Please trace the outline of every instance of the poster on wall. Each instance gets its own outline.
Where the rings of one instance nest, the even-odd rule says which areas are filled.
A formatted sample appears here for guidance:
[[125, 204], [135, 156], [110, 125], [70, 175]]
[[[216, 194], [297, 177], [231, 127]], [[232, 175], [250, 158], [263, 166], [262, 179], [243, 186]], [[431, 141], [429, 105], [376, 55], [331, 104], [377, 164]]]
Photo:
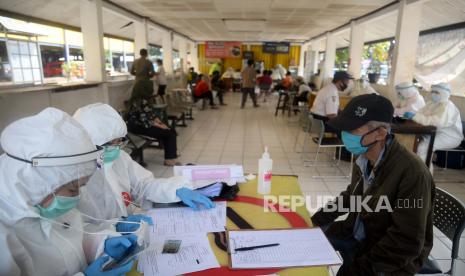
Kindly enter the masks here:
[[288, 54], [290, 49], [290, 43], [288, 42], [264, 42], [262, 51], [265, 53], [269, 53], [274, 54], [279, 53]]
[[237, 58], [241, 57], [241, 42], [206, 42], [205, 49], [205, 57], [208, 58]]

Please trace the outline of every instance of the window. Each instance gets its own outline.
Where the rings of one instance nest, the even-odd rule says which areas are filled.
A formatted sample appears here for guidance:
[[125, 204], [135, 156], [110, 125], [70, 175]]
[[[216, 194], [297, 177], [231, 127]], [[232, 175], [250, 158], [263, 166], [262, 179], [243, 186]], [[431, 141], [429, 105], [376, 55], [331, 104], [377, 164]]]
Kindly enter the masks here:
[[149, 54], [149, 58], [152, 62], [154, 66], [154, 70], [158, 71], [158, 67], [156, 63], [156, 60], [159, 59], [163, 60], [163, 50], [160, 46], [154, 45], [149, 45], [149, 49], [148, 50]]
[[8, 83], [13, 81], [12, 70], [9, 61], [7, 49], [5, 41], [0, 41], [0, 82], [4, 83], [8, 81]]
[[173, 70], [175, 71], [180, 69], [181, 67], [181, 63], [179, 51], [175, 50], [174, 49], [172, 53], [173, 57]]
[[13, 82], [18, 84], [25, 83], [42, 83], [42, 78], [40, 68], [39, 54], [38, 53], [37, 44], [34, 42], [23, 41], [13, 40], [7, 40], [7, 51], [9, 55], [10, 65], [12, 70]]
[[58, 77], [62, 77], [63, 75], [62, 65], [66, 62], [64, 46], [60, 46], [40, 45], [42, 65], [44, 77], [47, 78]]

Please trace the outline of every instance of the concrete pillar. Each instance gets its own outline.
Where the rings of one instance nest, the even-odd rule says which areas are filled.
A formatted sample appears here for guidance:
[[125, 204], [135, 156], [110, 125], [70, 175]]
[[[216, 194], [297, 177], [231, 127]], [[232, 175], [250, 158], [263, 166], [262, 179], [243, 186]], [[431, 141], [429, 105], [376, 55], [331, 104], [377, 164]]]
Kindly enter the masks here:
[[309, 75], [310, 77], [314, 75], [318, 72], [319, 56], [319, 51], [321, 42], [320, 41], [312, 40], [309, 49], [309, 57], [308, 61], [309, 67], [308, 72], [309, 70]]
[[422, 3], [416, 3], [407, 5], [407, 0], [402, 0], [399, 4], [398, 18], [397, 22], [396, 31], [394, 53], [389, 82], [389, 97], [393, 99], [395, 98], [394, 87], [398, 83], [406, 81], [412, 81], [414, 73], [416, 58], [416, 54], [418, 42], [421, 21], [422, 7]]
[[348, 68], [348, 72], [353, 75], [354, 79], [360, 79], [361, 77], [362, 62], [362, 58], [364, 43], [364, 24], [357, 24], [353, 21], [351, 22], [350, 35], [349, 58], [350, 63]]
[[329, 78], [333, 78], [333, 70], [335, 62], [336, 46], [336, 39], [334, 35], [329, 32], [328, 32], [326, 36], [325, 61], [324, 59], [323, 70], [323, 84]]
[[92, 1], [86, 0], [80, 0], [80, 11], [81, 31], [83, 35], [83, 50], [86, 75], [86, 81], [97, 81], [102, 82], [106, 80], [105, 65], [105, 58], [103, 42], [102, 5], [102, 0], [96, 0]]
[[189, 45], [191, 45], [190, 50], [190, 59], [191, 67], [193, 67], [196, 72], [199, 72], [199, 59], [198, 61], [199, 56], [198, 49], [198, 45], [194, 42], [193, 42]]
[[165, 71], [167, 75], [172, 75], [173, 73], [173, 57], [172, 53], [173, 49], [172, 44], [172, 36], [173, 36], [171, 31], [165, 31], [162, 38], [163, 59], [163, 63]]
[[300, 46], [300, 54], [298, 70], [298, 74], [299, 76], [303, 76], [305, 75], [304, 70], [305, 72], [305, 56], [307, 51], [308, 45], [306, 44], [304, 44]]
[[187, 41], [183, 40], [185, 39], [180, 39], [179, 42], [179, 53], [181, 61], [181, 71], [184, 75], [188, 70], [187, 63], [187, 54], [188, 48]]
[[140, 21], [134, 21], [134, 29], [135, 33], [134, 40], [134, 47], [135, 57], [137, 58], [139, 54], [140, 49], [145, 48], [143, 49], [148, 49], [148, 26], [147, 21], [145, 18]]

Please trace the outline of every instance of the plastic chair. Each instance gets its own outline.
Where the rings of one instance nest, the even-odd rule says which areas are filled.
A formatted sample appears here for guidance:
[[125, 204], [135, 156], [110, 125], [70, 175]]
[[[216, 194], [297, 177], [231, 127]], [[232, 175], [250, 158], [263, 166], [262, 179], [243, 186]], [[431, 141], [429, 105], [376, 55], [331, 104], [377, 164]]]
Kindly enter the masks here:
[[[321, 149], [328, 148], [339, 148], [339, 152], [338, 157], [336, 163], [332, 164], [332, 165], [337, 167], [341, 172], [343, 172], [339, 165], [341, 158], [341, 148], [345, 146], [342, 141], [337, 137], [325, 137], [325, 125], [323, 120], [315, 118], [315, 116], [310, 112], [308, 116], [309, 119], [308, 132], [305, 137], [304, 142], [302, 148], [302, 159], [306, 162], [312, 162], [310, 166], [314, 167], [318, 166], [318, 158]], [[305, 153], [305, 147], [308, 142], [309, 136], [318, 147], [313, 160], [305, 160], [306, 151]], [[326, 176], [314, 177], [319, 178], [333, 177], [340, 178], [340, 177], [349, 178], [352, 170], [350, 170], [349, 175], [339, 176]], [[353, 163], [353, 156], [351, 156], [351, 169]], [[322, 166], [327, 166], [326, 164], [322, 164]]]
[[[460, 240], [465, 227], [465, 204], [449, 193], [442, 189], [436, 187], [435, 192], [435, 204], [433, 214], [433, 225], [437, 228], [448, 238], [452, 241], [451, 260], [451, 269], [445, 274], [455, 275], [456, 263], [458, 256]], [[431, 274], [431, 268], [439, 273], [441, 270], [435, 261], [434, 262], [429, 257], [428, 260], [425, 264], [419, 274]]]

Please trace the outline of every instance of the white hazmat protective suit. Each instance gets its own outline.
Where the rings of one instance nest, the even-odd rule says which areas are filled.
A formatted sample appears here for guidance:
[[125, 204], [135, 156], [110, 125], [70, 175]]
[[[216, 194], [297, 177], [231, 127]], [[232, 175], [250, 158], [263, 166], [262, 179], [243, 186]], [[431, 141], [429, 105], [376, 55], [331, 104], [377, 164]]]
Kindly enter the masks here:
[[411, 112], [415, 113], [425, 106], [425, 102], [424, 98], [420, 94], [416, 87], [410, 82], [403, 82], [396, 85], [395, 87], [397, 94], [397, 99], [398, 101], [395, 107], [394, 115], [402, 118], [405, 112]]
[[[437, 102], [429, 101], [426, 106], [419, 110], [412, 119], [419, 124], [433, 126], [437, 127], [435, 141], [433, 147], [433, 151], [444, 149], [451, 149], [457, 147], [463, 139], [462, 124], [459, 110], [449, 99], [451, 91], [449, 85], [445, 83], [441, 83], [436, 85], [432, 85], [431, 90], [439, 92], [440, 97], [440, 101]], [[417, 154], [424, 160], [426, 159], [429, 141], [429, 139], [425, 139], [418, 144]]]
[[[81, 217], [78, 211], [74, 209], [54, 219], [55, 223], [40, 217], [38, 210], [35, 206], [41, 202], [58, 188], [68, 183], [84, 176], [89, 176], [97, 169], [95, 160], [74, 165], [38, 167], [15, 158], [29, 161], [36, 157], [50, 157], [76, 155], [95, 151], [96, 148], [83, 128], [67, 114], [60, 110], [53, 108], [47, 108], [36, 115], [18, 120], [5, 128], [1, 136], [1, 147], [6, 153], [0, 156], [0, 241], [0, 275], [70, 275], [77, 274], [82, 275], [81, 271], [87, 267], [87, 260], [92, 261], [103, 248], [103, 236], [98, 239], [93, 236], [83, 235]], [[64, 222], [71, 227], [63, 226]]]
[[[155, 179], [152, 173], [133, 161], [127, 153], [121, 150], [119, 157], [111, 163], [104, 165], [104, 169], [96, 172], [82, 190], [81, 197], [78, 208], [83, 213], [99, 219], [112, 219], [133, 214], [137, 209], [133, 206], [132, 202], [145, 209], [151, 208], [153, 202], [162, 203], [167, 203], [181, 201], [176, 195], [176, 190], [184, 187], [192, 189], [191, 183], [185, 177], [176, 177]], [[126, 124], [118, 113], [111, 106], [101, 103], [96, 103], [78, 109], [74, 115], [75, 119], [86, 129], [95, 145], [103, 145], [115, 139], [126, 136], [127, 132]], [[92, 224], [87, 227], [94, 227]]]

